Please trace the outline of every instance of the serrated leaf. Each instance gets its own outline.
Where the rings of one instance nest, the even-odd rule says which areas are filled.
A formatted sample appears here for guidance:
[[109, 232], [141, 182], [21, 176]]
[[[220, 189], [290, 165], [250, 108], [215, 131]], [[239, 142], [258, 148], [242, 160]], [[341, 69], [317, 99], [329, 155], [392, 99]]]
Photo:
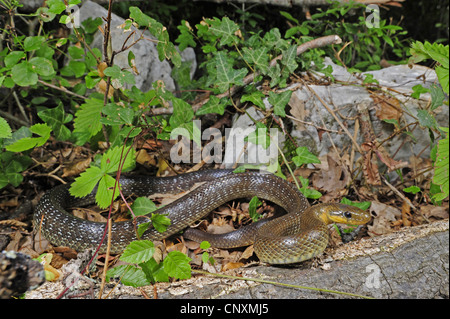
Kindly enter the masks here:
[[8, 123], [4, 118], [0, 117], [0, 138], [10, 138], [12, 135], [12, 131]]
[[138, 264], [146, 262], [152, 258], [155, 250], [153, 242], [148, 240], [138, 240], [130, 243], [125, 250], [121, 256], [120, 260], [130, 263], [134, 263]]
[[187, 279], [191, 277], [191, 268], [189, 262], [192, 260], [184, 254], [180, 252], [176, 251], [171, 251], [163, 261], [164, 268], [169, 276], [178, 279]]
[[96, 198], [96, 202], [99, 207], [99, 208], [103, 209], [111, 205], [112, 201], [116, 199], [119, 195], [119, 191], [117, 187], [114, 192], [114, 188], [115, 182], [116, 180], [112, 177], [108, 175], [104, 174], [100, 180], [98, 186], [97, 192], [95, 198]]
[[74, 122], [74, 133], [84, 137], [78, 140], [78, 144], [83, 144], [91, 137], [97, 134], [101, 129], [101, 124], [100, 120], [102, 115], [103, 101], [99, 99], [91, 98], [86, 100], [84, 104], [80, 105], [80, 109], [76, 112]]
[[92, 191], [104, 174], [101, 169], [95, 166], [90, 166], [85, 172], [81, 173], [79, 177], [77, 177], [70, 187], [69, 191], [71, 195], [80, 198], [84, 197], [91, 193]]
[[162, 233], [166, 231], [168, 226], [170, 226], [171, 222], [171, 220], [166, 216], [162, 214], [152, 213], [151, 219], [153, 226], [158, 232]]
[[117, 172], [119, 169], [119, 164], [122, 171], [127, 171], [134, 168], [135, 161], [134, 157], [135, 153], [134, 149], [129, 146], [124, 148], [118, 146], [109, 149], [103, 156], [101, 162], [101, 167], [104, 172], [109, 174]]
[[288, 90], [278, 94], [271, 91], [269, 92], [269, 96], [268, 100], [274, 108], [274, 114], [280, 116], [284, 117], [286, 116], [285, 109], [286, 106], [290, 100], [292, 93], [293, 92]]
[[120, 265], [115, 267], [108, 270], [107, 273], [107, 280], [110, 280], [110, 278], [121, 278], [121, 282], [125, 285], [134, 287], [138, 287], [147, 286], [153, 284], [152, 282], [148, 280], [143, 270], [142, 269], [132, 265]]

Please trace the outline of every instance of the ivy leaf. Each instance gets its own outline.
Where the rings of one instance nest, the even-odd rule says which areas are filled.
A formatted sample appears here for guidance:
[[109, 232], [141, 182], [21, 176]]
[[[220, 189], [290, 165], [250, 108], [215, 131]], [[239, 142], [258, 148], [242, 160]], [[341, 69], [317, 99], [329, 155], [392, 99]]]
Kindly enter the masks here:
[[243, 94], [240, 101], [243, 103], [248, 101], [261, 108], [265, 110], [265, 105], [263, 101], [263, 98], [266, 96], [260, 91], [257, 90], [253, 91], [249, 94]]
[[195, 48], [196, 46], [196, 42], [195, 42], [192, 34], [193, 30], [188, 21], [184, 20], [182, 20], [180, 25], [177, 27], [180, 31], [180, 35], [178, 37], [174, 42], [179, 43], [179, 50], [182, 51], [188, 47], [190, 47]]
[[265, 149], [267, 149], [270, 144], [270, 138], [267, 134], [267, 127], [263, 124], [260, 122], [256, 122], [256, 129], [243, 139], [245, 140], [243, 141], [247, 141], [252, 143], [256, 145], [260, 145]]
[[221, 21], [219, 19], [211, 21], [210, 31], [214, 34], [220, 38], [220, 46], [224, 46], [227, 45], [231, 46], [238, 42], [239, 38], [234, 34], [239, 30], [239, 26], [235, 22], [231, 20], [227, 17], [223, 17]]
[[171, 251], [163, 261], [164, 268], [169, 276], [178, 279], [187, 279], [191, 277], [191, 268], [189, 262], [192, 260], [184, 254], [180, 252], [176, 251]]
[[261, 72], [261, 73], [265, 75], [268, 73], [269, 67], [269, 61], [268, 50], [266, 47], [262, 47], [255, 49], [244, 47], [242, 50], [244, 54], [244, 59], [249, 63], [254, 65], [255, 70], [257, 70]]
[[285, 111], [285, 107], [290, 100], [292, 93], [293, 92], [288, 90], [278, 94], [271, 91], [269, 92], [269, 96], [268, 101], [273, 105], [274, 109], [274, 114], [280, 116], [285, 117], [286, 115]]
[[177, 98], [173, 99], [173, 115], [170, 117], [169, 122], [170, 126], [173, 128], [179, 127], [181, 124], [189, 122], [193, 119], [194, 113], [191, 105], [181, 99]]
[[210, 98], [196, 113], [196, 115], [203, 115], [207, 114], [216, 113], [222, 115], [224, 114], [225, 108], [228, 104], [228, 99], [224, 98], [220, 99], [217, 97], [213, 95], [214, 96], [210, 96]]
[[233, 85], [243, 85], [243, 78], [247, 75], [248, 71], [245, 67], [238, 70], [234, 70], [231, 64], [228, 60], [224, 52], [219, 52], [216, 56], [216, 60], [217, 80], [216, 84], [218, 87], [220, 92], [222, 93], [226, 91]]
[[55, 136], [57, 140], [64, 141], [69, 140], [71, 135], [71, 131], [63, 124], [70, 122], [72, 119], [72, 115], [68, 114], [66, 116], [62, 103], [56, 107], [52, 109], [46, 109], [38, 112], [38, 116], [51, 127], [53, 131]]
[[307, 147], [298, 147], [296, 150], [297, 156], [293, 157], [292, 159], [297, 167], [298, 167], [304, 164], [315, 163], [320, 163], [320, 162], [319, 158], [315, 156], [315, 155], [308, 151]]
[[295, 45], [291, 45], [287, 50], [283, 51], [283, 53], [281, 61], [282, 65], [286, 66], [287, 70], [288, 68], [289, 73], [292, 73], [297, 69], [298, 65], [296, 62], [296, 54], [297, 46]]

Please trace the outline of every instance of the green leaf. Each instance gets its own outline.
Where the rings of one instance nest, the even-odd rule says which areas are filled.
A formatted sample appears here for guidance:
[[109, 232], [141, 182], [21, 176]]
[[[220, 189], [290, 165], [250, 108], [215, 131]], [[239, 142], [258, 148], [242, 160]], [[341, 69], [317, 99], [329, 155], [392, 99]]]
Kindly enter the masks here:
[[287, 68], [290, 73], [292, 73], [298, 68], [298, 64], [296, 62], [296, 56], [297, 46], [295, 45], [291, 45], [287, 50], [283, 51], [283, 55], [281, 61], [282, 65], [283, 65]]
[[244, 54], [244, 58], [249, 64], [253, 64], [256, 71], [260, 71], [261, 73], [265, 75], [268, 73], [269, 67], [269, 60], [268, 49], [265, 47], [256, 48], [256, 49], [244, 47], [242, 50]]
[[438, 77], [439, 82], [442, 86], [444, 92], [448, 94], [449, 94], [449, 71], [448, 67], [447, 69], [440, 66], [437, 66], [435, 70]]
[[152, 213], [151, 219], [153, 226], [157, 231], [161, 233], [165, 232], [168, 226], [170, 226], [171, 222], [171, 221], [167, 216], [162, 214]]
[[316, 163], [320, 163], [320, 162], [319, 158], [310, 152], [309, 151], [307, 147], [298, 147], [296, 150], [297, 156], [293, 157], [292, 159], [297, 167], [298, 167], [304, 164]]
[[174, 42], [179, 43], [179, 50], [182, 51], [188, 47], [196, 48], [196, 42], [194, 41], [193, 32], [192, 28], [186, 20], [182, 20], [180, 25], [176, 27], [180, 30], [180, 34], [178, 37]]
[[85, 100], [85, 103], [81, 105], [78, 111], [76, 112], [74, 122], [74, 129], [73, 133], [78, 135], [78, 139], [77, 143], [80, 145], [84, 144], [87, 140], [98, 133], [101, 129], [101, 122], [100, 122], [103, 106], [103, 101], [99, 99], [92, 98]]
[[80, 198], [84, 197], [90, 194], [99, 181], [104, 175], [104, 174], [100, 168], [94, 166], [90, 166], [85, 172], [81, 173], [79, 177], [77, 177], [70, 187], [69, 191], [71, 195]]
[[272, 105], [274, 108], [274, 114], [280, 116], [284, 117], [286, 116], [285, 109], [286, 106], [290, 100], [292, 93], [293, 92], [288, 90], [278, 94], [271, 91], [269, 92], [269, 96], [268, 100]]
[[207, 241], [202, 241], [200, 244], [200, 249], [204, 249], [205, 250], [210, 248], [211, 246], [211, 244]]
[[8, 123], [4, 118], [0, 117], [0, 138], [9, 138], [12, 136], [12, 132], [11, 128]]
[[125, 285], [134, 287], [138, 287], [147, 286], [153, 284], [153, 282], [149, 281], [144, 273], [143, 269], [137, 267], [132, 265], [121, 265], [111, 268], [107, 271], [107, 282], [112, 278], [121, 278], [121, 282]]
[[191, 268], [189, 262], [192, 260], [184, 254], [180, 252], [176, 251], [171, 251], [164, 260], [164, 268], [169, 276], [178, 279], [189, 279], [191, 276]]
[[260, 145], [265, 149], [269, 148], [270, 142], [270, 138], [267, 133], [267, 127], [263, 124], [259, 122], [257, 122], [255, 131], [251, 132], [249, 135], [244, 138], [244, 141], [247, 141], [252, 143], [256, 145]]
[[429, 129], [437, 128], [437, 124], [436, 120], [433, 115], [432, 115], [426, 110], [419, 109], [418, 111], [417, 109], [417, 118], [419, 119], [419, 123], [422, 127], [431, 128]]
[[4, 62], [6, 67], [9, 68], [13, 67], [15, 65], [22, 59], [26, 57], [26, 56], [25, 52], [21, 51], [12, 51], [5, 57]]
[[126, 147], [115, 147], [111, 148], [102, 156], [101, 165], [102, 170], [106, 173], [111, 174], [117, 172], [119, 169], [119, 164], [123, 172], [124, 171], [128, 171], [134, 168], [135, 163], [135, 159], [134, 157], [135, 153], [134, 149], [130, 146]]
[[119, 195], [119, 190], [116, 188], [114, 192], [114, 188], [116, 180], [112, 177], [108, 175], [104, 174], [103, 175], [99, 182], [97, 192], [95, 197], [97, 205], [102, 209], [103, 209], [111, 205], [113, 200], [115, 200]]
[[194, 113], [191, 105], [181, 99], [175, 98], [173, 101], [173, 115], [170, 117], [169, 122], [171, 127], [174, 128], [179, 127], [181, 124], [189, 122], [193, 119]]
[[46, 39], [44, 36], [33, 36], [31, 37], [26, 37], [24, 43], [24, 50], [25, 52], [34, 51], [40, 49]]
[[59, 0], [47, 0], [46, 3], [49, 8], [49, 12], [56, 14], [60, 14], [67, 9], [63, 1]]
[[132, 125], [134, 120], [135, 112], [133, 109], [124, 107], [118, 104], [114, 103], [109, 103], [102, 109], [102, 113], [107, 116], [101, 119], [101, 123], [109, 125], [121, 125], [125, 124], [128, 125]]
[[342, 204], [352, 205], [359, 208], [363, 210], [367, 210], [371, 206], [371, 202], [370, 201], [360, 202], [354, 202], [344, 197], [341, 201]]
[[156, 205], [149, 198], [145, 197], [138, 197], [134, 202], [131, 207], [135, 216], [140, 216], [149, 214], [157, 209]]
[[11, 75], [12, 79], [17, 85], [22, 86], [29, 86], [34, 85], [36, 84], [38, 80], [38, 76], [34, 70], [33, 65], [30, 63], [26, 61], [22, 61], [21, 63], [14, 65], [11, 71]]
[[231, 46], [239, 42], [239, 38], [234, 34], [239, 30], [239, 26], [235, 22], [231, 20], [227, 17], [225, 17], [220, 20], [212, 20], [211, 22], [210, 31], [214, 34], [220, 38], [220, 46], [224, 46], [227, 45]]
[[38, 112], [38, 116], [51, 127], [53, 131], [55, 136], [57, 140], [64, 141], [69, 140], [71, 135], [71, 131], [63, 124], [70, 122], [72, 118], [71, 114], [66, 115], [63, 107], [62, 103], [56, 107], [52, 109], [46, 109]]
[[238, 70], [234, 70], [231, 64], [227, 58], [224, 52], [218, 52], [215, 61], [216, 61], [217, 79], [216, 84], [220, 91], [222, 93], [226, 91], [233, 85], [239, 85], [239, 86], [243, 85], [243, 78], [247, 75], [248, 71], [245, 67]]
[[265, 96], [261, 91], [256, 90], [254, 91], [253, 91], [249, 94], [243, 94], [240, 101], [243, 103], [248, 101], [249, 102], [250, 102], [264, 110], [265, 110], [265, 105], [263, 101], [263, 100]]
[[146, 262], [152, 258], [155, 250], [153, 242], [148, 240], [137, 240], [139, 241], [134, 241], [129, 244], [119, 259], [128, 263], [134, 263], [138, 264]]
[[12, 144], [6, 146], [6, 150], [14, 152], [21, 152], [32, 148], [41, 146], [47, 141], [50, 136], [51, 128], [45, 124], [36, 124], [31, 126], [29, 130], [33, 133], [38, 135], [41, 137], [26, 137], [18, 140]]
[[450, 144], [449, 139], [449, 127], [441, 127], [440, 129], [446, 133], [446, 137], [438, 141], [437, 153], [436, 160], [434, 164], [434, 170], [433, 183], [439, 185], [441, 188], [441, 193], [433, 195], [433, 200], [439, 201], [444, 199], [449, 196], [449, 186], [450, 182], [449, 171], [449, 148]]
[[432, 84], [430, 88], [430, 95], [431, 93], [432, 102], [430, 108], [432, 111], [439, 107], [444, 104], [443, 103], [445, 98], [445, 96], [442, 89], [437, 86], [436, 84]]
[[209, 99], [196, 113], [197, 116], [202, 115], [208, 114], [215, 113], [222, 115], [223, 115], [225, 111], [225, 107], [226, 107], [228, 103], [228, 99], [224, 98], [220, 99], [212, 94]]
[[414, 185], [406, 188], [403, 188], [403, 191], [408, 193], [415, 194], [421, 191], [422, 190], [418, 187]]
[[255, 222], [259, 220], [261, 216], [256, 210], [258, 206], [262, 205], [262, 203], [257, 196], [253, 196], [249, 203], [249, 214], [253, 222]]

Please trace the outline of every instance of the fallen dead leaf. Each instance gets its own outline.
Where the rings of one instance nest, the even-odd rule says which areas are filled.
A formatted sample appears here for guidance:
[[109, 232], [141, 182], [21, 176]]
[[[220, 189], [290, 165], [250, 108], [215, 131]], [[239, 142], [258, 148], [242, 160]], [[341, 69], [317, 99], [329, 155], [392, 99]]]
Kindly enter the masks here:
[[83, 172], [89, 167], [92, 160], [90, 156], [88, 158], [81, 160], [77, 161], [71, 165], [68, 166], [63, 169], [63, 172], [62, 177], [78, 176], [79, 174]]
[[230, 262], [226, 263], [222, 268], [222, 271], [225, 271], [242, 267], [244, 266], [244, 263], [240, 262]]

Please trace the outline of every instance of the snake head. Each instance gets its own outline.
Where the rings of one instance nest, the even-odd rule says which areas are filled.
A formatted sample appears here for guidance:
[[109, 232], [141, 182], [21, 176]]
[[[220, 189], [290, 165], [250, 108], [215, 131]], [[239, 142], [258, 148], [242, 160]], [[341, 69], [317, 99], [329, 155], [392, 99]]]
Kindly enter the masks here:
[[319, 213], [319, 217], [327, 224], [334, 223], [338, 223], [354, 225], [361, 225], [365, 224], [370, 221], [371, 217], [370, 213], [366, 211], [351, 205], [341, 204], [335, 204], [327, 203], [325, 204], [320, 204], [312, 207], [317, 207]]

